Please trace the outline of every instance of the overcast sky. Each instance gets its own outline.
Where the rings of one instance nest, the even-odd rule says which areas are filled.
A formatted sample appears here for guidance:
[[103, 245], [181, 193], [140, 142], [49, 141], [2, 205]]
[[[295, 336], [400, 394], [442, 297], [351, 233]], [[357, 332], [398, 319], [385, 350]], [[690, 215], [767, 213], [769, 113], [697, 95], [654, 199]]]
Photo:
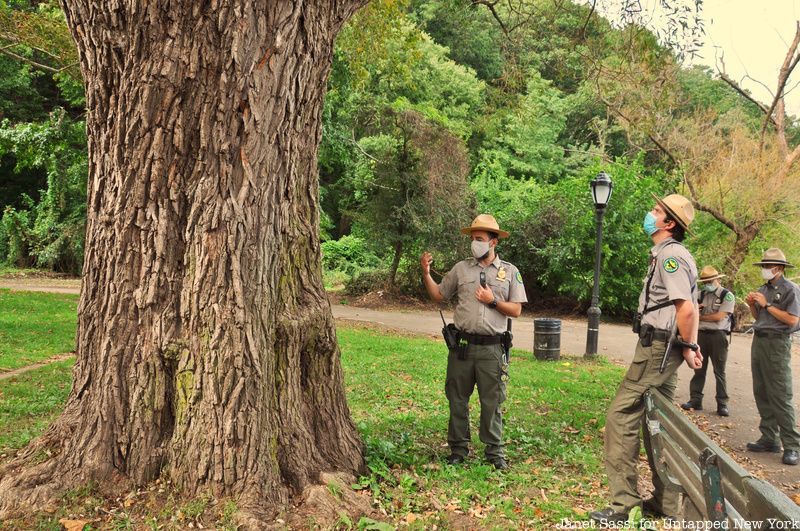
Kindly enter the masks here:
[[[766, 104], [772, 103], [771, 93], [757, 83], [744, 77], [748, 75], [766, 85], [772, 92], [776, 88], [778, 72], [795, 33], [797, 22], [800, 18], [800, 0], [704, 0], [703, 15], [706, 30], [705, 43], [701, 52], [703, 58], [694, 60], [715, 68], [715, 55], [724, 54], [725, 67], [729, 76], [738, 81]], [[796, 88], [786, 95], [787, 112], [800, 117], [800, 88]], [[800, 72], [796, 71], [790, 78], [788, 88], [794, 87], [800, 78]]]
[[[789, 45], [793, 39], [797, 22], [800, 18], [800, 0], [704, 0], [702, 12], [705, 25], [705, 44], [699, 52], [703, 57], [687, 60], [687, 64], [696, 63], [707, 64], [716, 72], [721, 65], [717, 58], [724, 57], [726, 73], [754, 95], [760, 101], [768, 106], [772, 101], [771, 91], [775, 90], [778, 73]], [[664, 12], [658, 8], [659, 0], [640, 0], [643, 18], [653, 25], [659, 24]], [[800, 88], [796, 88], [786, 95], [787, 112], [800, 118]], [[611, 13], [619, 13], [620, 5], [630, 0], [607, 0], [600, 5], [601, 12], [606, 8]], [[790, 78], [787, 87], [792, 89], [800, 78], [800, 66]], [[757, 82], [769, 86], [769, 91]]]

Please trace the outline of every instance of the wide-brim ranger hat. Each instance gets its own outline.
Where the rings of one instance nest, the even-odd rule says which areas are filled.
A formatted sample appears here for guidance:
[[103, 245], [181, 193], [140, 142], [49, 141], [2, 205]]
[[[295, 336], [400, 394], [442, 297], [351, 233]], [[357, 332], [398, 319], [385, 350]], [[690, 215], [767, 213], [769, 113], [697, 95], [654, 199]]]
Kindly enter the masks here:
[[460, 229], [462, 234], [470, 234], [474, 231], [479, 230], [497, 233], [499, 238], [503, 239], [509, 237], [509, 232], [501, 230], [496, 220], [492, 215], [486, 214], [479, 214], [472, 222], [471, 226]]
[[795, 267], [787, 261], [783, 252], [778, 248], [770, 248], [763, 252], [762, 260], [753, 264], [757, 266], [767, 266], [782, 265], [786, 267]]
[[657, 202], [670, 216], [673, 219], [686, 230], [689, 231], [689, 226], [692, 222], [695, 216], [694, 208], [690, 200], [679, 194], [671, 194], [661, 199], [655, 194], [651, 192], [654, 198]]
[[700, 273], [699, 278], [699, 282], [709, 282], [721, 278], [725, 277], [726, 275], [720, 273], [712, 266], [708, 265], [703, 267]]

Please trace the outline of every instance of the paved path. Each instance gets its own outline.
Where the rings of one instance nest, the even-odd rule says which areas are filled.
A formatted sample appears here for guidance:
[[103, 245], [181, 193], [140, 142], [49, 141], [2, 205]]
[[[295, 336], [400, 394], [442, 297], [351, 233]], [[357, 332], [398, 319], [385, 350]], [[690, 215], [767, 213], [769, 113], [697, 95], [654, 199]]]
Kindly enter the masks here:
[[[735, 334], [730, 348], [727, 372], [731, 414], [728, 418], [718, 417], [715, 412], [713, 372], [709, 370], [706, 383], [705, 405], [709, 410], [692, 414], [696, 423], [723, 442], [722, 446], [737, 459], [739, 463], [759, 477], [767, 478], [789, 495], [800, 494], [800, 467], [787, 467], [780, 462], [780, 454], [755, 454], [744, 451], [746, 442], [755, 440], [760, 436], [757, 428], [759, 419], [753, 398], [750, 365], [750, 352], [751, 336]], [[433, 310], [417, 311], [380, 311], [334, 303], [332, 310], [337, 320], [370, 323], [392, 329], [439, 338], [442, 325], [438, 312]], [[636, 340], [628, 326], [603, 323], [600, 328], [598, 348], [600, 354], [625, 366], [631, 362]], [[80, 293], [80, 280], [10, 278], [0, 280], [0, 287], [18, 290], [70, 293]], [[581, 356], [585, 350], [586, 321], [574, 319], [562, 319], [561, 347], [563, 356]], [[522, 317], [514, 323], [515, 348], [533, 352], [533, 322], [531, 317]], [[693, 372], [684, 364], [679, 371], [679, 383], [675, 401], [683, 402], [689, 398], [688, 384]], [[795, 407], [799, 413], [800, 353], [796, 347], [792, 362], [795, 390]], [[444, 312], [448, 322], [452, 321], [452, 312]]]
[[51, 279], [45, 278], [27, 279], [24, 277], [11, 277], [9, 278], [0, 278], [0, 289], [6, 289], [26, 291], [77, 294], [80, 292], [80, 280], [74, 279]]
[[[791, 497], [800, 493], [800, 466], [791, 467], [781, 464], [781, 454], [754, 454], [745, 450], [745, 443], [759, 439], [758, 425], [759, 419], [753, 398], [750, 365], [751, 335], [734, 334], [727, 367], [730, 417], [723, 418], [716, 415], [715, 390], [713, 371], [709, 370], [706, 381], [704, 405], [710, 410], [691, 414], [695, 421], [707, 432], [717, 435], [723, 442], [722, 446], [742, 465], [757, 476], [768, 479]], [[337, 320], [374, 323], [389, 328], [441, 338], [442, 321], [437, 311], [383, 311], [333, 304], [332, 311]], [[627, 366], [631, 361], [637, 339], [627, 326], [603, 323], [600, 328], [598, 346], [599, 353], [611, 360]], [[562, 356], [582, 356], [585, 351], [587, 322], [575, 319], [561, 319], [562, 332], [561, 337]], [[513, 328], [515, 348], [533, 351], [533, 317], [522, 317], [515, 322]], [[693, 371], [684, 364], [679, 370], [679, 380], [676, 401], [685, 402], [689, 397], [689, 384]], [[800, 381], [800, 354], [796, 346], [792, 362], [794, 378], [795, 409], [800, 412], [798, 385]], [[445, 312], [446, 322], [452, 322], [452, 312]]]

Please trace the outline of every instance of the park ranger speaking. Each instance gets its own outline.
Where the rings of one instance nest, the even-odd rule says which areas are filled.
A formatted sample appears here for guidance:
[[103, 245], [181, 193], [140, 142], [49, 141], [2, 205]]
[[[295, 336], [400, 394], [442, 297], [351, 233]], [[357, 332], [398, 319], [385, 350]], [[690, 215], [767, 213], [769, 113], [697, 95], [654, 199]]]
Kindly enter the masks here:
[[644, 218], [643, 229], [653, 242], [648, 270], [640, 297], [634, 328], [639, 337], [633, 360], [608, 409], [605, 428], [605, 463], [611, 497], [610, 507], [589, 513], [590, 518], [605, 526], [628, 521], [630, 509], [639, 506], [650, 515], [676, 517], [679, 513], [679, 494], [666, 489], [656, 472], [647, 425], [643, 430], [644, 443], [653, 477], [654, 490], [652, 498], [642, 501], [637, 489], [639, 454], [640, 450], [639, 431], [645, 418], [643, 394], [650, 389], [658, 389], [671, 401], [676, 387], [676, 371], [684, 360], [694, 370], [702, 365], [702, 356], [696, 343], [698, 326], [697, 293], [697, 271], [695, 260], [682, 243], [686, 232], [694, 217], [694, 209], [689, 200], [676, 193], [661, 199], [655, 196], [656, 204]]
[[420, 259], [425, 287], [431, 299], [438, 302], [458, 296], [454, 317], [457, 333], [452, 345], [448, 340], [449, 349], [445, 391], [449, 404], [448, 444], [451, 452], [447, 462], [454, 465], [462, 463], [468, 455], [470, 438], [469, 425], [469, 399], [477, 383], [481, 407], [479, 435], [485, 446], [485, 458], [499, 471], [507, 468], [504, 454], [502, 413], [500, 407], [506, 397], [506, 382], [508, 374], [507, 344], [504, 351], [503, 340], [510, 318], [520, 316], [521, 304], [527, 301], [521, 275], [515, 266], [499, 258], [495, 252], [498, 240], [509, 236], [508, 232], [501, 230], [493, 215], [482, 214], [460, 232], [471, 235], [471, 248], [473, 257], [457, 263], [443, 278], [439, 285], [430, 276], [432, 255], [425, 251]]

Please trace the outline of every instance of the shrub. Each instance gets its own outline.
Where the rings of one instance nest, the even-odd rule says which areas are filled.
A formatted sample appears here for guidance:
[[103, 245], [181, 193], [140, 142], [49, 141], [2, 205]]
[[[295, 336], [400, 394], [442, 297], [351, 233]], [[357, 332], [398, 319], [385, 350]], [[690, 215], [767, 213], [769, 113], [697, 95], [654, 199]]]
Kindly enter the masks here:
[[339, 271], [351, 277], [366, 269], [374, 269], [380, 265], [380, 260], [368, 247], [365, 240], [353, 235], [346, 235], [337, 240], [329, 240], [321, 244], [323, 267], [329, 271]]
[[389, 282], [389, 271], [381, 269], [374, 270], [365, 270], [353, 276], [345, 285], [345, 292], [350, 295], [359, 295], [380, 289], [385, 289]]

